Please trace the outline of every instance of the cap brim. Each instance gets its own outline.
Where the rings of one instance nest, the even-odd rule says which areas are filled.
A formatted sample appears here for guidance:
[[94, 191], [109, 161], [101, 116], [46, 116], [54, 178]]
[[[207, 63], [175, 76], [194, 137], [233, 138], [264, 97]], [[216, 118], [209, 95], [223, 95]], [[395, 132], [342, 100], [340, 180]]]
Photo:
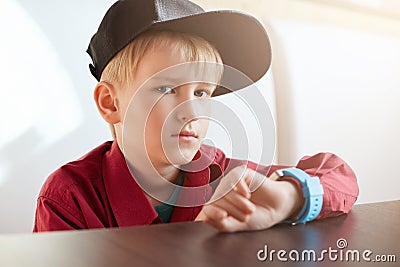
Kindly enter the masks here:
[[242, 84], [237, 84], [235, 88], [231, 88], [217, 92], [213, 95], [225, 94], [231, 90], [237, 90], [247, 86], [252, 85], [250, 81], [255, 82], [259, 80], [269, 69], [271, 62], [271, 47], [269, 39], [264, 27], [257, 19], [250, 15], [236, 11], [230, 11], [221, 10], [202, 13], [172, 20], [155, 23], [152, 27], [190, 33], [197, 35], [205, 39], [215, 46], [221, 55], [223, 63], [236, 69], [245, 74], [250, 79], [242, 79]]

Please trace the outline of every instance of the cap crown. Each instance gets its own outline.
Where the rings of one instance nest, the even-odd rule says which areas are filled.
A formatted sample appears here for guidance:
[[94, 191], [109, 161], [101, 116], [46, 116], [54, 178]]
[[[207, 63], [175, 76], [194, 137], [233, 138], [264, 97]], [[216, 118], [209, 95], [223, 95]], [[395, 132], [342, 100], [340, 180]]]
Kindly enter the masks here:
[[189, 1], [185, 0], [119, 0], [111, 6], [105, 15], [97, 31], [91, 39], [87, 52], [91, 56], [93, 63], [89, 65], [92, 75], [99, 81], [102, 73], [105, 67], [114, 56], [137, 36], [148, 29], [153, 25], [162, 22], [201, 13], [205, 11], [199, 6]]

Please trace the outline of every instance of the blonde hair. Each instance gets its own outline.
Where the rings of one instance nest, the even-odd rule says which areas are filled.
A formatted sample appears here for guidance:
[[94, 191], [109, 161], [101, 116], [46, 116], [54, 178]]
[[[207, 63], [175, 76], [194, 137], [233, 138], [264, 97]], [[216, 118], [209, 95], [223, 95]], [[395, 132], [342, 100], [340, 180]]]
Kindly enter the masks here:
[[[189, 62], [198, 61], [222, 64], [222, 60], [220, 54], [214, 46], [204, 39], [198, 36], [186, 33], [176, 32], [164, 30], [149, 30], [138, 36], [131, 42], [114, 56], [110, 62], [106, 66], [101, 75], [101, 81], [105, 81], [119, 88], [123, 88], [130, 85], [134, 78], [139, 62], [145, 53], [150, 49], [156, 49], [156, 46], [171, 45], [178, 51], [180, 51], [183, 58]], [[116, 139], [114, 126], [110, 124], [113, 138]]]

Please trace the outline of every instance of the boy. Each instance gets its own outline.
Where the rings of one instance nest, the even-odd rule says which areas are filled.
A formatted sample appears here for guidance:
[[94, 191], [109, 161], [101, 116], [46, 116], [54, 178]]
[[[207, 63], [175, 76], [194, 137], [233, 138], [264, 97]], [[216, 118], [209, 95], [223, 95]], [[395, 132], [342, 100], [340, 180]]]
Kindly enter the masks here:
[[[268, 70], [271, 59], [268, 37], [263, 27], [252, 17], [241, 13], [229, 11], [205, 12], [198, 6], [186, 0], [127, 0], [116, 2], [108, 11], [89, 45], [88, 52], [94, 62], [90, 66], [91, 72], [98, 81], [94, 94], [96, 104], [101, 115], [112, 127], [114, 142], [106, 142], [76, 161], [67, 164], [51, 174], [43, 186], [38, 199], [34, 232], [44, 231], [128, 226], [167, 222], [203, 220], [221, 231], [229, 232], [264, 229], [284, 221], [296, 224], [349, 212], [358, 196], [358, 188], [355, 175], [348, 165], [336, 156], [328, 153], [303, 158], [295, 168], [288, 169], [283, 166], [264, 167], [253, 163], [226, 158], [223, 152], [213, 147], [201, 144], [208, 128], [207, 111], [207, 101], [213, 96], [230, 92], [217, 85], [224, 74], [220, 67], [222, 62], [241, 71], [253, 80], [257, 80]], [[164, 74], [175, 74], [189, 75], [194, 68], [202, 75], [211, 69], [214, 74], [204, 80], [196, 76], [184, 81], [177, 81]], [[172, 189], [165, 189], [165, 185], [176, 185]], [[279, 168], [278, 177], [271, 175]]]

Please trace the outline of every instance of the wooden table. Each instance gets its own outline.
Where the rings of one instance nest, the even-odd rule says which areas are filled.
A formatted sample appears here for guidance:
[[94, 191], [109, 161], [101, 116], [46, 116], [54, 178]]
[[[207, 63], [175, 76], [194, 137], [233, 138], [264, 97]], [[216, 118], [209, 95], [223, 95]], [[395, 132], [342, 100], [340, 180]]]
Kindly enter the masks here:
[[[0, 237], [0, 267], [37, 266], [43, 267], [80, 266], [105, 266], [109, 267], [128, 266], [231, 266], [319, 266], [323, 264], [327, 266], [400, 266], [400, 201], [356, 205], [350, 214], [297, 226], [279, 225], [267, 230], [223, 235], [204, 223], [179, 223], [159, 225], [83, 231], [73, 231], [38, 234], [5, 235]], [[373, 261], [378, 254], [393, 262], [366, 262], [362, 257], [363, 253]], [[272, 251], [284, 250], [279, 261], [277, 252], [263, 261], [266, 245], [268, 257]], [[311, 250], [315, 251], [316, 259], [320, 258], [322, 251], [326, 249], [323, 262], [314, 262]], [[353, 261], [353, 254], [356, 260], [355, 250], [359, 250], [360, 262]], [[346, 262], [346, 254], [350, 261]], [[286, 258], [289, 262], [281, 262]], [[333, 261], [335, 254], [337, 259]], [[343, 256], [341, 261], [340, 252]]]

